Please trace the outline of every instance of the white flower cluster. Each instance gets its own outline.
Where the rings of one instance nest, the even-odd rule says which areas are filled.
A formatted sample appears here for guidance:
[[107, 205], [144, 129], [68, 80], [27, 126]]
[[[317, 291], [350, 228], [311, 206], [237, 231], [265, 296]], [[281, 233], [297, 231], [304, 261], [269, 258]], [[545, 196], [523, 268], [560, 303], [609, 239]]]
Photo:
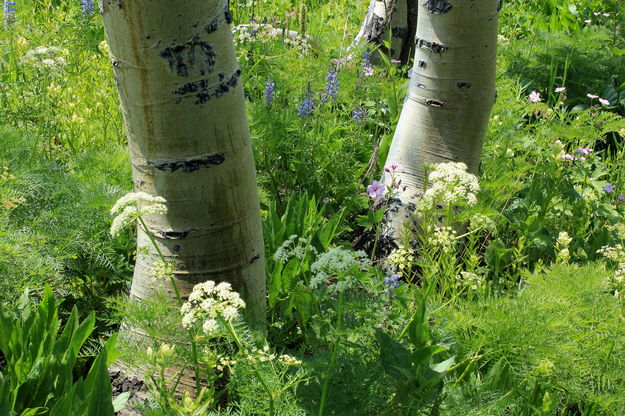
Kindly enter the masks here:
[[310, 287], [314, 289], [321, 288], [327, 289], [329, 293], [340, 293], [355, 286], [358, 281], [358, 276], [362, 267], [369, 265], [369, 262], [364, 252], [360, 251], [355, 252], [339, 248], [334, 248], [320, 255], [317, 259], [311, 266], [311, 271], [313, 275], [310, 282]]
[[563, 231], [564, 232], [560, 232], [558, 237], [556, 240], [556, 254], [557, 262], [560, 263], [567, 264], [570, 259], [570, 255], [569, 246], [572, 240], [569, 236], [567, 232]]
[[486, 231], [493, 235], [497, 235], [497, 230], [496, 223], [489, 217], [485, 215], [481, 214], [474, 214], [470, 220], [469, 227], [469, 231]]
[[226, 321], [231, 321], [239, 316], [239, 309], [245, 308], [245, 304], [238, 293], [232, 290], [230, 283], [224, 282], [217, 284], [213, 281], [207, 281], [202, 283], [195, 285], [186, 303], [181, 307], [182, 321], [182, 325], [187, 329], [192, 327], [197, 323], [203, 320], [202, 325], [203, 332], [208, 335], [212, 335], [216, 333], [219, 327], [217, 320], [218, 316], [222, 318]]
[[290, 259], [295, 258], [302, 260], [308, 252], [312, 253], [313, 255], [317, 255], [317, 250], [311, 245], [309, 243], [307, 239], [295, 235], [291, 235], [276, 251], [274, 255], [274, 260], [285, 265]]
[[443, 227], [433, 226], [429, 226], [428, 231], [430, 235], [429, 242], [434, 248], [440, 249], [443, 253], [448, 254], [454, 251], [456, 244], [457, 240], [456, 235], [456, 231], [449, 226]]
[[610, 289], [617, 298], [625, 298], [625, 250], [621, 244], [616, 244], [614, 247], [610, 246], [604, 246], [596, 252], [613, 261], [613, 262], [617, 263], [617, 269], [614, 275], [609, 279], [608, 284]]
[[175, 268], [174, 264], [170, 262], [163, 262], [161, 259], [154, 261], [151, 267], [146, 270], [145, 274], [149, 277], [154, 281], [162, 280], [171, 276], [174, 274]]
[[456, 277], [458, 286], [466, 287], [471, 290], [476, 291], [482, 288], [485, 284], [485, 278], [483, 275], [479, 275], [475, 273], [463, 271]]
[[68, 54], [68, 50], [53, 46], [48, 47], [42, 46], [37, 47], [37, 48], [27, 51], [22, 60], [22, 63], [32, 65], [38, 69], [45, 69], [53, 71], [59, 70], [66, 65], [66, 61], [64, 57]]
[[405, 277], [409, 277], [409, 274], [412, 268], [412, 265], [415, 259], [414, 253], [415, 252], [408, 247], [402, 245], [392, 251], [387, 258], [387, 262], [392, 270], [401, 274]]
[[117, 236], [122, 229], [135, 221], [139, 217], [151, 214], [163, 214], [167, 213], [166, 200], [158, 196], [152, 196], [144, 192], [136, 192], [134, 193], [129, 193], [120, 198], [114, 205], [111, 210], [112, 215], [118, 214], [113, 220], [110, 230], [112, 236]]
[[480, 189], [478, 181], [476, 176], [468, 172], [466, 164], [459, 162], [449, 162], [435, 165], [434, 170], [428, 175], [428, 188], [421, 199], [418, 209], [422, 212], [428, 210], [433, 209], [440, 205], [447, 206], [474, 206], [477, 202], [477, 193]]

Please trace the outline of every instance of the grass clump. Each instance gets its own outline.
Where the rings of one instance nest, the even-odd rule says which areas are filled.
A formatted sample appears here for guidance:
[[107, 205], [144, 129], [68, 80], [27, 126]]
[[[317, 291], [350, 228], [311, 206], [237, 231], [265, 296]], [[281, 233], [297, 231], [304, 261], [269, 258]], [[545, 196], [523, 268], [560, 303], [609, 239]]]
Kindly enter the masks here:
[[527, 284], [515, 298], [493, 298], [464, 304], [458, 308], [446, 307], [436, 313], [436, 318], [453, 336], [459, 347], [459, 353], [475, 366], [475, 371], [461, 384], [460, 376], [448, 390], [448, 414], [499, 414], [504, 411], [514, 414], [595, 414], [617, 415], [625, 413], [625, 352], [621, 346], [625, 343], [625, 323], [623, 303], [607, 292], [605, 281], [611, 273], [595, 263], [583, 267], [569, 266], [556, 266], [545, 273], [538, 273], [528, 277]]

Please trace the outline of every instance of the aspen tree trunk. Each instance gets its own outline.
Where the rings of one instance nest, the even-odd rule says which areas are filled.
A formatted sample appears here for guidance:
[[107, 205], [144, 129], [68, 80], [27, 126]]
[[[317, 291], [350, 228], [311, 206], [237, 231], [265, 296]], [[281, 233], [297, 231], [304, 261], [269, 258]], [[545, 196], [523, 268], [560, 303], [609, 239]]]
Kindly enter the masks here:
[[[168, 214], [145, 217], [146, 223], [164, 257], [175, 264], [175, 278], [182, 297], [188, 295], [194, 285], [207, 280], [230, 282], [246, 298], [248, 311], [257, 323], [265, 319], [265, 283], [262, 232], [254, 164], [246, 115], [241, 74], [235, 55], [230, 25], [232, 19], [227, 0], [102, 0], [102, 11], [128, 139], [134, 180], [136, 190], [167, 199]], [[138, 253], [130, 297], [138, 299], [149, 298], [159, 286], [173, 294], [169, 281], [157, 281], [147, 273], [159, 257], [145, 232], [138, 227]]]
[[[425, 180], [424, 165], [451, 161], [464, 162], [472, 173], [477, 173], [479, 167], [483, 141], [492, 107], [496, 99], [495, 77], [497, 29], [500, 0], [419, 0], [419, 5], [415, 55], [411, 81], [386, 162], [402, 166], [394, 175], [408, 189], [398, 192], [387, 212], [388, 228], [386, 235], [396, 239], [406, 223], [415, 224], [414, 209], [422, 194]], [[390, 185], [391, 177], [387, 172], [382, 179], [386, 185]]]
[[[370, 44], [374, 46], [380, 46], [381, 51], [388, 54], [393, 59], [401, 60], [405, 65], [414, 51], [414, 41], [417, 19], [417, 0], [371, 0], [366, 15], [359, 32], [350, 46], [348, 52], [363, 44]], [[389, 29], [391, 33], [391, 53], [383, 46], [383, 41], [389, 40]]]

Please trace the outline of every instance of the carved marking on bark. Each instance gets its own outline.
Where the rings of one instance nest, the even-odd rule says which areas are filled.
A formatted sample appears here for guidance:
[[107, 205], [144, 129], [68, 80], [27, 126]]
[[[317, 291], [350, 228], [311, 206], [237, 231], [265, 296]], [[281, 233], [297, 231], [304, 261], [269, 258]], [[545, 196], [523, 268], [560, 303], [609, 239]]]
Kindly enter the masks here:
[[257, 254], [250, 259], [250, 264], [252, 264], [260, 258], [260, 254]]
[[427, 106], [428, 105], [433, 107], [440, 108], [444, 106], [444, 104], [440, 101], [431, 99], [427, 99], [425, 102]]
[[[169, 65], [170, 69], [180, 76], [186, 76], [198, 74], [203, 75], [213, 72], [216, 54], [211, 46], [206, 42], [201, 40], [196, 35], [183, 44], [174, 44], [160, 51], [160, 56], [166, 59]], [[196, 58], [196, 53], [200, 53], [200, 57]]]
[[447, 47], [441, 44], [435, 42], [424, 40], [425, 39], [416, 38], [416, 46], [420, 48], [423, 48], [431, 50], [433, 52], [438, 53], [442, 53], [446, 51]]
[[426, 0], [422, 2], [423, 6], [432, 14], [443, 14], [449, 12], [453, 8], [452, 4], [445, 0]]
[[189, 173], [204, 168], [208, 168], [212, 166], [218, 165], [224, 162], [225, 158], [224, 154], [219, 153], [212, 155], [206, 155], [196, 159], [179, 160], [158, 162], [152, 162], [148, 161], [147, 164], [154, 167], [159, 170], [169, 172], [174, 172], [180, 169], [184, 172]]
[[[232, 88], [236, 87], [241, 73], [240, 68], [227, 79], [225, 79], [225, 74], [221, 73], [219, 75], [219, 82], [216, 87], [207, 77], [200, 80], [185, 84], [176, 90], [172, 91], [173, 94], [185, 96], [193, 95], [198, 99], [193, 103], [198, 104], [203, 104], [211, 99], [220, 97], [229, 92]], [[179, 104], [183, 100], [176, 98], [175, 103]]]
[[427, 67], [427, 63], [424, 61], [419, 61], [418, 66], [423, 69], [425, 69]]
[[469, 82], [461, 81], [457, 83], [457, 87], [461, 89], [466, 88], [468, 88], [467, 89], [471, 87], [471, 83]]

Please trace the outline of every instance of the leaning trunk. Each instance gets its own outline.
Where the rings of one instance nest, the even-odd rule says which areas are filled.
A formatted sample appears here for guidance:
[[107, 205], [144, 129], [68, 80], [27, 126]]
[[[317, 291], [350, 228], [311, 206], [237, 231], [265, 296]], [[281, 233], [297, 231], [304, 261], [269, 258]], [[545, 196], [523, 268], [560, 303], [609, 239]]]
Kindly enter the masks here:
[[[372, 47], [379, 47], [380, 51], [388, 55], [393, 59], [401, 60], [402, 64], [407, 64], [414, 49], [414, 39], [417, 21], [417, 0], [387, 0], [381, 1], [371, 0], [366, 15], [359, 32], [350, 46], [348, 52], [362, 45], [368, 44]], [[382, 43], [389, 40], [389, 32], [390, 34], [391, 48], [390, 52]]]
[[[405, 223], [414, 224], [413, 211], [423, 191], [425, 180], [424, 165], [453, 161], [464, 162], [472, 173], [478, 172], [483, 142], [491, 109], [496, 97], [495, 84], [495, 70], [498, 15], [500, 0], [469, 1], [459, 0], [420, 0], [416, 39], [416, 49], [410, 85], [387, 158], [387, 164], [397, 164], [402, 167], [393, 174], [407, 190], [398, 192], [388, 211], [388, 235], [396, 240]], [[391, 178], [387, 173], [383, 178], [384, 183], [390, 186]]]
[[[230, 282], [247, 300], [248, 310], [256, 321], [262, 322], [265, 315], [265, 285], [262, 232], [253, 157], [246, 116], [241, 73], [235, 55], [230, 25], [231, 19], [227, 0], [183, 0], [175, 2], [160, 0], [104, 0], [102, 4], [104, 21], [129, 144], [135, 190], [166, 198], [168, 210], [167, 215], [153, 215], [145, 218], [148, 229], [167, 261], [173, 263], [176, 284], [182, 296], [188, 295], [195, 284], [208, 280]], [[166, 281], [155, 281], [149, 271], [160, 258], [143, 229], [138, 227], [138, 252], [131, 293], [134, 299], [150, 298], [159, 287], [173, 294], [171, 285]]]

